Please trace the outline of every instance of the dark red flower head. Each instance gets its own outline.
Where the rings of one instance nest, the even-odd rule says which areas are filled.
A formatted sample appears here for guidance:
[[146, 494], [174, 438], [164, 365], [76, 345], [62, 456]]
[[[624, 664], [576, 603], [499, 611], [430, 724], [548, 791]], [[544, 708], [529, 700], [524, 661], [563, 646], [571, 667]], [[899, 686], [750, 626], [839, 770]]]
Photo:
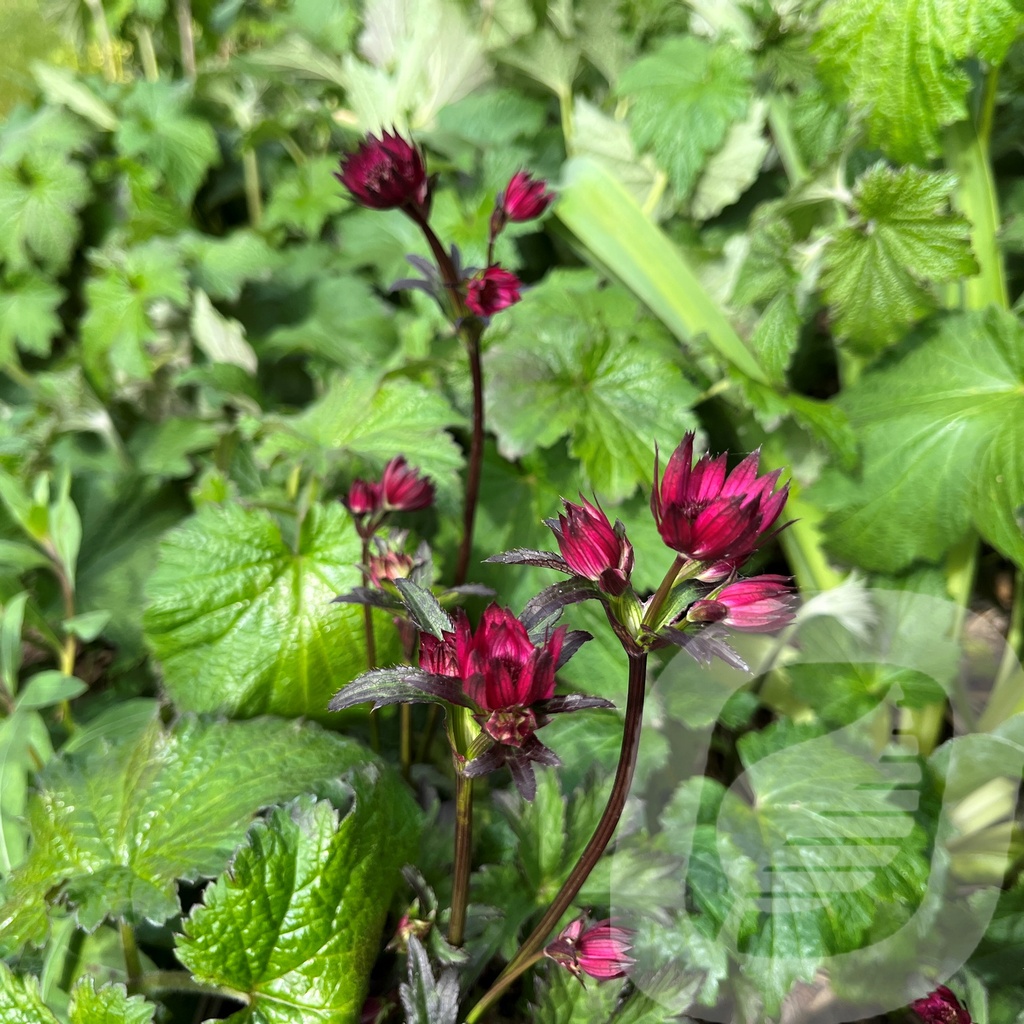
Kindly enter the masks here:
[[580, 917], [565, 927], [556, 939], [545, 948], [545, 954], [578, 976], [582, 972], [598, 979], [611, 979], [623, 977], [635, 962], [630, 956], [632, 931], [615, 926], [610, 919], [599, 922], [586, 929], [586, 917]]
[[561, 554], [572, 572], [598, 583], [602, 591], [613, 596], [619, 596], [627, 589], [634, 562], [634, 553], [621, 522], [612, 525], [602, 510], [584, 499], [581, 494], [582, 506], [563, 500], [565, 513], [558, 516], [557, 520], [546, 520], [547, 524], [555, 534]]
[[481, 317], [488, 317], [520, 301], [521, 296], [520, 291], [521, 283], [515, 274], [495, 264], [489, 267], [467, 282], [466, 304], [473, 313]]
[[669, 547], [691, 559], [704, 562], [726, 560], [737, 565], [749, 557], [780, 514], [788, 495], [788, 484], [775, 491], [781, 470], [758, 477], [759, 456], [756, 451], [743, 460], [731, 473], [727, 473], [725, 454], [715, 458], [705, 454], [693, 464], [693, 433], [688, 433], [670, 458], [660, 482], [656, 456], [651, 508], [662, 538]]
[[400, 455], [391, 459], [384, 468], [381, 483], [382, 508], [386, 511], [416, 511], [429, 507], [434, 501], [434, 487], [428, 478], [421, 476], [418, 469], [408, 465], [404, 456]]
[[503, 221], [518, 222], [525, 222], [542, 216], [554, 200], [555, 195], [547, 190], [547, 182], [542, 179], [536, 179], [528, 172], [520, 171], [512, 176], [504, 192], [498, 197], [497, 206]]
[[395, 132], [382, 131], [379, 139], [370, 133], [355, 152], [342, 157], [340, 172], [335, 175], [359, 203], [368, 208], [382, 210], [412, 206], [423, 213], [428, 206], [429, 184], [423, 159], [418, 149]]
[[708, 598], [696, 601], [687, 611], [687, 620], [694, 622], [717, 622], [742, 632], [768, 632], [783, 628], [793, 620], [793, 594], [787, 577], [775, 575], [763, 575], [737, 581], [726, 585]]
[[912, 1003], [910, 1008], [926, 1024], [972, 1024], [971, 1014], [958, 1000], [951, 990], [944, 986], [940, 986], [927, 996]]

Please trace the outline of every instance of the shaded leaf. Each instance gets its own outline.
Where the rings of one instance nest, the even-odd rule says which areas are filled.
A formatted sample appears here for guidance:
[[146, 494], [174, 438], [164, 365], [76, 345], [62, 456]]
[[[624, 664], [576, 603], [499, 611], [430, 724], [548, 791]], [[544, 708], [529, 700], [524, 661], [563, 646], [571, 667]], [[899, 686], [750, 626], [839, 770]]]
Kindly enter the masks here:
[[374, 669], [363, 674], [332, 697], [328, 705], [330, 711], [340, 711], [372, 700], [374, 709], [397, 703], [425, 703], [448, 704], [473, 708], [474, 704], [464, 692], [462, 681], [458, 678], [438, 675], [410, 666], [402, 666], [394, 668]]

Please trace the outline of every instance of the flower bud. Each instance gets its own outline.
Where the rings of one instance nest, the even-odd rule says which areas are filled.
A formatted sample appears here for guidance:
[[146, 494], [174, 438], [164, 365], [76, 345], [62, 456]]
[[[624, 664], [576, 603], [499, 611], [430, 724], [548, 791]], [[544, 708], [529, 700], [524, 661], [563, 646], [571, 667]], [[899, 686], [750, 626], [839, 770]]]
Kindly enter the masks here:
[[382, 499], [382, 507], [387, 511], [416, 511], [429, 507], [434, 501], [434, 487], [428, 478], [421, 476], [417, 468], [408, 465], [404, 456], [400, 455], [391, 459], [384, 469], [380, 486]]
[[784, 627], [792, 621], [794, 596], [786, 577], [774, 575], [763, 575], [730, 583], [713, 593], [711, 597], [695, 601], [687, 611], [686, 619], [691, 622], [719, 622], [728, 627], [743, 632], [770, 632]]
[[544, 953], [578, 977], [581, 972], [598, 979], [611, 979], [623, 977], [635, 962], [630, 956], [632, 931], [614, 926], [609, 918], [585, 929], [586, 917], [580, 917], [565, 927], [555, 940], [545, 948]]
[[622, 595], [629, 585], [629, 579], [634, 563], [634, 554], [632, 546], [626, 537], [623, 525], [619, 521], [613, 526], [601, 509], [581, 498], [583, 504], [579, 505], [563, 500], [565, 512], [547, 523], [554, 533], [561, 553], [570, 569], [576, 574], [597, 582], [603, 592], [615, 597]]
[[521, 296], [520, 291], [521, 283], [515, 274], [495, 264], [489, 267], [467, 282], [466, 304], [473, 313], [481, 317], [488, 317], [520, 301]]
[[542, 179], [535, 179], [529, 172], [521, 171], [513, 175], [503, 193], [499, 196], [496, 206], [505, 222], [524, 222], [541, 217], [555, 199], [554, 194], [547, 191], [547, 182]]

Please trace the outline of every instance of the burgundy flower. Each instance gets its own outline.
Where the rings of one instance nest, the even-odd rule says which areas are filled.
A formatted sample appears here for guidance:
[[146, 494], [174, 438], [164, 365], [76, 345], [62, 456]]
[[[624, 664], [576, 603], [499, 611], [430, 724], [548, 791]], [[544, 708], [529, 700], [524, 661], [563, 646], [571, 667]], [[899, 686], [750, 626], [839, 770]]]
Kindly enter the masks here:
[[613, 527], [604, 512], [581, 497], [582, 506], [563, 500], [566, 513], [546, 522], [555, 534], [561, 554], [572, 572], [598, 583], [602, 591], [613, 596], [619, 596], [629, 587], [629, 579], [634, 563], [634, 554], [632, 546], [626, 537], [624, 525], [617, 520]]
[[725, 454], [715, 458], [705, 455], [693, 463], [693, 433], [688, 433], [671, 457], [660, 480], [656, 455], [651, 508], [662, 538], [669, 547], [691, 559], [706, 562], [725, 560], [737, 565], [749, 557], [780, 514], [788, 495], [788, 484], [775, 491], [781, 470], [758, 477], [759, 456], [756, 451], [743, 460], [731, 473], [727, 473]]
[[687, 619], [692, 622], [717, 622], [742, 632], [768, 632], [783, 628], [793, 620], [793, 594], [786, 577], [775, 575], [763, 575], [727, 584], [708, 598], [697, 600], [687, 611]]
[[375, 515], [382, 510], [382, 493], [380, 484], [359, 479], [355, 479], [352, 484], [347, 495], [343, 500], [345, 506], [351, 514], [358, 517]]
[[369, 580], [374, 587], [381, 588], [386, 581], [408, 578], [414, 566], [413, 558], [404, 552], [389, 549], [385, 547], [382, 551], [371, 556], [369, 560], [368, 571]]
[[520, 301], [520, 289], [521, 283], [515, 274], [495, 264], [468, 281], [466, 301], [468, 308], [475, 314], [482, 317], [488, 317]]
[[524, 222], [541, 217], [554, 200], [555, 195], [547, 190], [547, 182], [542, 179], [536, 179], [528, 172], [520, 171], [513, 175], [503, 193], [498, 196], [495, 212], [503, 227], [506, 222]]
[[417, 511], [428, 507], [434, 502], [434, 487], [428, 478], [421, 476], [418, 469], [408, 465], [404, 456], [400, 455], [391, 459], [384, 468], [381, 483], [382, 507], [387, 511]]
[[598, 979], [611, 979], [623, 977], [635, 962], [630, 956], [632, 931], [613, 925], [612, 920], [604, 920], [585, 929], [586, 917], [580, 917], [565, 927], [556, 939], [545, 948], [545, 954], [569, 970], [578, 977], [582, 972]]
[[335, 175], [359, 203], [368, 208], [382, 210], [405, 207], [412, 207], [422, 212], [426, 211], [429, 195], [429, 184], [422, 156], [415, 146], [394, 132], [382, 131], [379, 139], [370, 133], [355, 151], [342, 158], [340, 171]]
[[951, 990], [944, 986], [940, 986], [927, 996], [912, 1003], [910, 1007], [917, 1016], [926, 1024], [972, 1024], [971, 1014], [958, 1000]]

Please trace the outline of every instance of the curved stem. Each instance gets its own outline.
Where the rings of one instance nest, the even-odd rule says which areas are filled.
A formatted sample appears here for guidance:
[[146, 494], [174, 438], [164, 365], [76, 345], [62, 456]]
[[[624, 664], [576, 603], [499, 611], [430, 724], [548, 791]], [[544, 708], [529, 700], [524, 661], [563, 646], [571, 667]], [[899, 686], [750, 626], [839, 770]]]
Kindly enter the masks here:
[[457, 587], [465, 582], [469, 566], [481, 476], [484, 444], [484, 396], [480, 338], [481, 332], [478, 321], [468, 321], [464, 328], [469, 358], [473, 395], [472, 429], [464, 505], [463, 534], [454, 574], [454, 583]]
[[613, 837], [618, 825], [634, 775], [642, 726], [647, 666], [647, 653], [629, 655], [629, 677], [623, 736], [619, 760], [611, 793], [601, 819], [589, 843], [544, 916], [496, 981], [465, 1018], [466, 1024], [474, 1024], [510, 984], [534, 963], [551, 932], [576, 896]]

